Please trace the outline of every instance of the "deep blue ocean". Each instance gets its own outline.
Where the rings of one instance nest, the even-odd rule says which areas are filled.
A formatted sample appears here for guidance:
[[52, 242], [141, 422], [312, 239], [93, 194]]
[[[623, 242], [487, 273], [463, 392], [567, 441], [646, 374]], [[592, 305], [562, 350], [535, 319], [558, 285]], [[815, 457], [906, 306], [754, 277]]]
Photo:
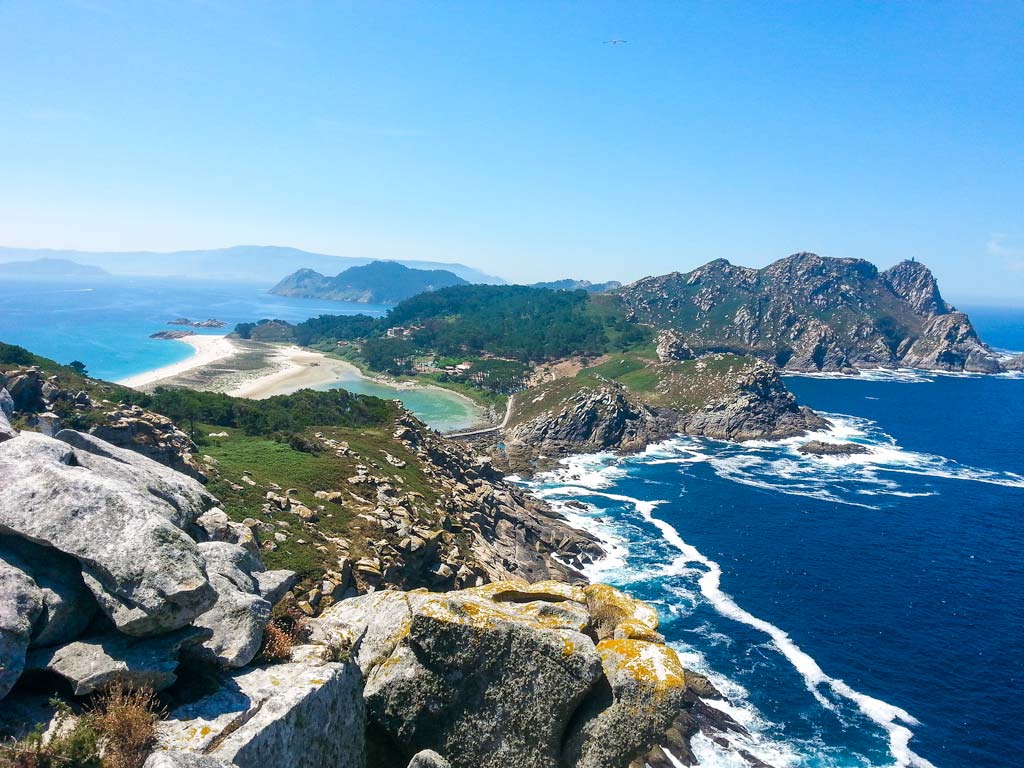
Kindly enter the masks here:
[[148, 338], [156, 331], [176, 328], [166, 323], [180, 316], [195, 320], [218, 319], [229, 324], [222, 330], [196, 330], [200, 333], [224, 334], [232, 330], [237, 323], [271, 317], [297, 323], [319, 314], [383, 314], [389, 307], [282, 297], [269, 294], [270, 285], [189, 279], [107, 277], [86, 282], [18, 279], [0, 279], [0, 341], [22, 345], [30, 350], [65, 364], [75, 359], [84, 362], [92, 376], [113, 381], [184, 360], [194, 352], [184, 343]]
[[[591, 574], [659, 605], [666, 637], [692, 666], [707, 673], [729, 698], [728, 710], [751, 731], [736, 742], [774, 766], [936, 766], [948, 768], [1015, 767], [1024, 764], [1024, 520], [1024, 378], [903, 374], [848, 379], [787, 377], [787, 383], [801, 401], [832, 418], [833, 428], [819, 438], [863, 442], [873, 453], [845, 459], [806, 457], [795, 450], [806, 439], [740, 444], [676, 437], [629, 458], [601, 455], [573, 458], [559, 471], [535, 478], [529, 485], [552, 502], [584, 501], [589, 512], [564, 508], [576, 521], [607, 538], [613, 554]], [[1004, 349], [1024, 350], [1024, 310], [975, 308], [972, 314], [984, 338]], [[700, 735], [695, 742], [703, 766], [745, 766]]]

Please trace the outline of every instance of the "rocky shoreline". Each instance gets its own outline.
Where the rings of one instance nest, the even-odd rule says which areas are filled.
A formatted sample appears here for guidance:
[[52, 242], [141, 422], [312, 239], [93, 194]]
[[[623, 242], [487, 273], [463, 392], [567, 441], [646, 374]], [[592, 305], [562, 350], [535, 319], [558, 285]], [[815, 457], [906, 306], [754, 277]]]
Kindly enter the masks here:
[[[439, 435], [401, 409], [371, 454], [320, 431], [306, 438], [311, 455], [338, 455], [355, 464], [355, 471], [318, 490], [313, 504], [299, 491], [245, 475], [229, 475], [168, 419], [134, 405], [107, 403], [94, 394], [64, 390], [60, 378], [29, 367], [6, 372], [0, 383], [0, 635], [0, 729], [34, 706], [38, 721], [58, 717], [52, 707], [32, 697], [61, 679], [74, 712], [117, 683], [154, 690], [169, 704], [145, 768], [313, 766], [473, 768], [510, 765], [576, 768], [665, 768], [696, 763], [689, 740], [699, 733], [726, 747], [745, 730], [714, 704], [721, 695], [662, 642], [654, 609], [610, 587], [589, 584], [580, 570], [604, 556], [597, 539], [568, 525], [555, 511], [508, 482], [492, 462]], [[652, 407], [612, 381], [575, 391], [560, 413], [513, 423], [506, 434], [530, 466], [593, 446], [628, 451], [682, 429], [732, 438], [791, 433], [817, 425], [819, 418], [798, 406], [769, 366], [724, 363], [713, 379], [722, 387], [696, 411]], [[263, 564], [282, 542], [297, 540], [336, 562], [314, 581]], [[238, 519], [200, 481], [264, 499], [252, 518]], [[343, 539], [319, 525], [337, 509], [357, 513], [361, 542]], [[433, 508], [397, 474], [412, 461], [438, 494]], [[90, 433], [61, 427], [55, 408], [75, 415], [69, 422], [91, 424]], [[755, 767], [764, 765], [736, 745], [737, 758]]]

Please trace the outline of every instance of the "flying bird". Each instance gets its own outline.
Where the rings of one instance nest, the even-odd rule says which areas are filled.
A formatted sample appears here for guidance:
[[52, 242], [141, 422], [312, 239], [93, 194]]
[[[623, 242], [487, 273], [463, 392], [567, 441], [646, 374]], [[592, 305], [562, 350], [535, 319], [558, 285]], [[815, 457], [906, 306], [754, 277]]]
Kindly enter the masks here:
[[604, 44], [611, 44], [615, 45], [627, 43], [627, 40], [621, 39], [612, 39], [604, 41], [603, 40]]

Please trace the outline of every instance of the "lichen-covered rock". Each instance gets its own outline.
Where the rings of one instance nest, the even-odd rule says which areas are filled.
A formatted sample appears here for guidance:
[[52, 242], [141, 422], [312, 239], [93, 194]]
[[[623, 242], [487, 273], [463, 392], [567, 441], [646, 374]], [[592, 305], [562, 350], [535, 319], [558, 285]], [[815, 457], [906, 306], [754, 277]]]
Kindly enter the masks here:
[[350, 652], [366, 679], [364, 691], [373, 747], [390, 755], [388, 764], [401, 765], [430, 749], [454, 768], [495, 768], [508, 766], [582, 768], [622, 768], [649, 765], [670, 768], [673, 759], [692, 765], [689, 740], [695, 733], [742, 729], [725, 715], [701, 702], [698, 696], [721, 697], [703, 676], [685, 671], [676, 653], [661, 642], [655, 610], [607, 585], [580, 587], [551, 581], [530, 584], [513, 580], [443, 594], [386, 591], [340, 601], [311, 622], [311, 642]]
[[6, 696], [17, 681], [23, 671], [33, 625], [43, 609], [43, 595], [33, 580], [19, 569], [0, 559], [0, 699]]
[[260, 649], [266, 625], [270, 616], [271, 603], [262, 597], [253, 571], [263, 568], [249, 552], [237, 546], [223, 542], [207, 542], [197, 545], [206, 563], [207, 574], [218, 597], [214, 605], [194, 620], [195, 626], [210, 630], [211, 636], [201, 644], [189, 648], [189, 654], [198, 658], [219, 663], [228, 667], [242, 667], [250, 663]]
[[[205, 501], [205, 492], [183, 497], [175, 496], [175, 489], [182, 489], [178, 479], [167, 479], [142, 467], [75, 448], [65, 442], [26, 432], [0, 445], [0, 477], [4, 477], [4, 490], [0, 497], [0, 530], [52, 548], [75, 558], [81, 565], [84, 582], [122, 633], [139, 636], [162, 633], [185, 626], [214, 603], [215, 595], [205, 573], [205, 565], [194, 541], [173, 523], [194, 520]], [[184, 499], [191, 497], [200, 508], [190, 507]], [[180, 481], [194, 482], [179, 475]]]
[[637, 600], [612, 587], [602, 584], [587, 585], [583, 590], [594, 633], [599, 641], [611, 638], [647, 640], [655, 642], [663, 642], [662, 636], [658, 634], [659, 618], [656, 610], [642, 601]]
[[114, 633], [77, 641], [54, 648], [42, 648], [30, 652], [26, 663], [27, 669], [38, 670], [45, 669], [62, 677], [69, 682], [75, 695], [80, 696], [91, 694], [115, 684], [135, 689], [144, 687], [159, 691], [174, 685], [182, 647], [202, 640], [208, 633], [203, 630], [189, 627], [178, 631], [142, 639], [134, 638]]
[[306, 647], [295, 649], [292, 662], [225, 673], [216, 692], [197, 701], [171, 710], [168, 719], [159, 724], [159, 740], [161, 749], [201, 753], [241, 768], [363, 768], [365, 764], [365, 707], [362, 697], [362, 677], [356, 664], [325, 661], [322, 656], [323, 649]]
[[467, 590], [460, 593], [431, 597], [413, 609], [408, 631], [387, 659], [369, 671], [364, 693], [371, 718], [410, 754], [425, 748], [435, 749], [460, 766], [548, 766], [558, 763], [562, 736], [576, 708], [601, 674], [600, 662], [590, 638], [573, 628], [567, 628], [558, 614], [524, 614], [519, 603], [501, 603]]
[[51, 646], [72, 641], [84, 631], [98, 609], [95, 599], [83, 581], [79, 564], [75, 559], [54, 550], [14, 537], [0, 535], [0, 560], [4, 560], [31, 577], [40, 590], [43, 601], [42, 611], [33, 626], [31, 647]]
[[597, 647], [608, 686], [598, 689], [577, 715], [577, 726], [565, 746], [564, 763], [575, 768], [614, 768], [628, 765], [644, 755], [662, 739], [686, 705], [687, 688], [685, 672], [674, 650], [658, 643], [624, 639], [605, 639]]

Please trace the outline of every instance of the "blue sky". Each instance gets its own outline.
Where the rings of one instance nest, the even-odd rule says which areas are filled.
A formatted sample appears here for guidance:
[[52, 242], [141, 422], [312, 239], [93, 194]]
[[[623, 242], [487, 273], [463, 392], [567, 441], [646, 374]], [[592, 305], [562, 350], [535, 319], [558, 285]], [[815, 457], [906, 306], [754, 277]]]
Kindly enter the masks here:
[[717, 257], [756, 267], [798, 250], [870, 259], [882, 267], [911, 256], [932, 265], [950, 296], [1024, 296], [1024, 3], [894, 3], [216, 2], [0, 1], [0, 244], [25, 247], [168, 250], [260, 243], [357, 256], [458, 261], [516, 280], [580, 277], [625, 280], [693, 267]]

